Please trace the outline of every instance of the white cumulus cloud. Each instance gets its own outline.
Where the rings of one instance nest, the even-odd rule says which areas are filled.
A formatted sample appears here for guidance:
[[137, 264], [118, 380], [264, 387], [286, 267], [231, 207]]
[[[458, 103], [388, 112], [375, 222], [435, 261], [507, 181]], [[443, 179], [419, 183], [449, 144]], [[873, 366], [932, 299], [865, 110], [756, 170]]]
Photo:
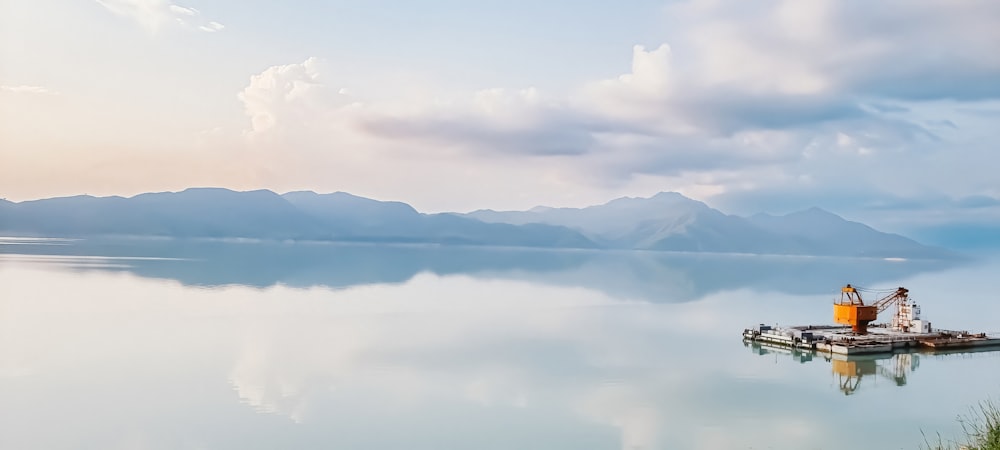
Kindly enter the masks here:
[[329, 114], [345, 104], [348, 97], [337, 89], [329, 88], [321, 82], [320, 60], [314, 57], [298, 63], [270, 67], [258, 74], [251, 77], [250, 83], [238, 96], [251, 120], [251, 134], [258, 134], [278, 128], [288, 128], [320, 122]]

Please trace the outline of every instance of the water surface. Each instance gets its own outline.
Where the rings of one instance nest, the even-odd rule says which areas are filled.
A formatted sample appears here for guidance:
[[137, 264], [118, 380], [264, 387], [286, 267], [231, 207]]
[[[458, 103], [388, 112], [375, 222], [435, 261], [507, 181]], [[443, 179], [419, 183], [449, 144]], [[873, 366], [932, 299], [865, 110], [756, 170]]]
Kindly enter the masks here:
[[839, 448], [847, 429], [859, 448], [918, 448], [925, 433], [950, 436], [960, 430], [955, 418], [984, 398], [1000, 394], [1000, 353], [920, 354], [851, 362], [743, 345], [738, 334], [751, 323], [828, 323], [832, 298], [843, 282], [875, 287], [907, 286], [937, 327], [1000, 330], [1000, 310], [991, 279], [1000, 267], [993, 259], [953, 262], [627, 252], [546, 251], [472, 248], [357, 246], [258, 243], [69, 241], [56, 245], [0, 244], [0, 448], [65, 449], [313, 449], [624, 449]]

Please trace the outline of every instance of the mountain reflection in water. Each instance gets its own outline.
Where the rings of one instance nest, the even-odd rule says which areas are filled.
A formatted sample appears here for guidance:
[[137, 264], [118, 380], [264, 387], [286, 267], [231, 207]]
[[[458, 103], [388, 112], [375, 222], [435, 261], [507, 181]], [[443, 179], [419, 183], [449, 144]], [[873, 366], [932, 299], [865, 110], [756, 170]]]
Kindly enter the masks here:
[[[325, 287], [340, 288], [368, 284], [404, 283], [423, 271], [440, 275], [464, 274], [489, 278], [522, 279], [563, 286], [579, 286], [655, 302], [680, 302], [694, 300], [719, 291], [750, 288], [762, 291], [805, 295], [829, 292], [831, 287], [847, 282], [863, 285], [876, 285], [921, 273], [939, 271], [963, 264], [961, 260], [890, 260], [875, 258], [855, 258], [634, 251], [558, 250], [513, 248], [256, 242], [241, 243], [192, 240], [138, 240], [97, 240], [65, 242], [58, 249], [59, 255], [102, 256], [108, 258], [104, 264], [93, 260], [77, 263], [80, 268], [127, 271], [143, 277], [173, 279], [186, 285], [203, 286], [243, 285], [263, 288], [280, 284], [295, 287]], [[34, 254], [41, 255], [54, 253], [50, 245], [0, 246], [0, 253]]]

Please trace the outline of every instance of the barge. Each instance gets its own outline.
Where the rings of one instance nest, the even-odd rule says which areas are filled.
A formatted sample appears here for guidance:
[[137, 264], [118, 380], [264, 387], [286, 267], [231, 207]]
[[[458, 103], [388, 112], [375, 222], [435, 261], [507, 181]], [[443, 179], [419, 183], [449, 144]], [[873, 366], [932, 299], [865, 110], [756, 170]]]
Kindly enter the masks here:
[[[930, 322], [920, 318], [920, 307], [909, 298], [907, 289], [901, 287], [870, 305], [863, 302], [860, 289], [849, 284], [842, 289], [841, 298], [834, 302], [834, 318], [837, 325], [809, 325], [785, 327], [771, 326], [761, 324], [743, 330], [743, 341], [768, 345], [842, 355], [858, 355], [890, 353], [919, 350], [933, 351], [984, 348], [1000, 349], [1000, 337], [966, 331], [933, 329]], [[889, 324], [870, 324], [877, 318], [877, 314], [893, 306], [897, 309]]]
[[947, 349], [965, 349], [996, 346], [1000, 351], [1000, 337], [990, 336], [984, 333], [970, 333], [966, 331], [939, 330], [926, 333], [914, 333], [895, 330], [886, 325], [872, 326], [865, 335], [859, 335], [853, 332], [850, 327], [829, 325], [814, 325], [783, 327], [772, 327], [763, 324], [743, 330], [743, 341], [765, 344], [773, 346], [792, 348], [835, 354], [850, 355], [873, 354], [922, 349], [931, 351]]

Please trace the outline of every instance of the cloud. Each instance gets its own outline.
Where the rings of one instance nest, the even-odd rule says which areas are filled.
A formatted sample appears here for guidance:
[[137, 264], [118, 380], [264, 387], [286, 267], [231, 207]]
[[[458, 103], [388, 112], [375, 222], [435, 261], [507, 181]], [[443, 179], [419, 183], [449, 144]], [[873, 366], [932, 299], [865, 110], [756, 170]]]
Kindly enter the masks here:
[[894, 104], [874, 103], [867, 104], [863, 104], [861, 108], [869, 109], [876, 112], [881, 113], [905, 113], [910, 111], [910, 108], [909, 108]]
[[22, 94], [53, 95], [57, 95], [57, 92], [42, 86], [22, 85], [11, 86], [9, 85], [0, 85], [0, 92], [7, 92], [15, 94]]
[[245, 112], [251, 119], [251, 127], [248, 131], [249, 135], [261, 135], [268, 132], [278, 133], [287, 136], [288, 132], [297, 131], [297, 127], [324, 126], [324, 119], [337, 112], [339, 108], [347, 104], [349, 97], [338, 90], [333, 90], [322, 83], [320, 69], [321, 62], [319, 58], [312, 57], [301, 63], [273, 66], [251, 77], [249, 85], [236, 97], [244, 104]]
[[258, 145], [267, 140], [285, 156], [289, 147], [311, 156], [313, 165], [343, 165], [350, 157], [383, 161], [377, 166], [384, 170], [401, 161], [419, 157], [425, 165], [438, 159], [452, 166], [487, 164], [495, 171], [516, 169], [518, 179], [537, 171], [536, 177], [564, 186], [586, 184], [599, 189], [627, 188], [641, 178], [658, 178], [663, 190], [720, 192], [735, 189], [727, 183], [758, 188], [743, 172], [806, 161], [825, 161], [889, 151], [905, 151], [907, 144], [935, 139], [933, 135], [912, 122], [878, 116], [848, 102], [836, 100], [826, 94], [762, 97], [752, 93], [722, 92], [692, 87], [670, 74], [669, 48], [663, 45], [654, 51], [635, 47], [632, 71], [610, 80], [593, 82], [567, 98], [552, 97], [533, 89], [488, 89], [446, 100], [440, 99], [403, 105], [360, 100], [324, 83], [320, 61], [314, 57], [300, 63], [270, 67], [254, 77], [239, 96], [251, 121], [247, 133]]
[[984, 208], [1000, 206], [1000, 199], [991, 196], [983, 195], [973, 195], [960, 198], [956, 202], [958, 206], [964, 208]]
[[220, 23], [214, 21], [210, 21], [207, 25], [199, 26], [199, 29], [206, 32], [215, 32], [223, 30], [226, 27]]
[[483, 153], [495, 155], [553, 156], [560, 155], [579, 155], [591, 153], [599, 143], [596, 133], [615, 126], [582, 111], [577, 111], [558, 101], [543, 97], [535, 88], [518, 90], [490, 89], [479, 91], [454, 101], [419, 106], [406, 111], [397, 111], [375, 104], [359, 122], [361, 130], [374, 137], [388, 141], [409, 140], [431, 146], [444, 147], [462, 153]]
[[200, 13], [198, 11], [192, 8], [187, 8], [172, 4], [170, 4], [169, 9], [170, 11], [180, 15], [191, 16], [195, 16]]
[[195, 28], [207, 32], [214, 32], [222, 30], [224, 26], [218, 22], [205, 20], [197, 9], [181, 6], [165, 0], [94, 0], [115, 14], [135, 21], [149, 32], [154, 33], [159, 31], [167, 24], [173, 23], [183, 28]]
[[1000, 109], [990, 109], [968, 108], [958, 108], [957, 111], [966, 114], [980, 117], [993, 118], [1000, 117]]
[[923, 122], [929, 127], [932, 128], [948, 128], [957, 129], [959, 128], [955, 123], [950, 120], [927, 120]]
[[[303, 62], [270, 67], [255, 76], [239, 95], [251, 124], [244, 134], [259, 151], [282, 154], [286, 165], [298, 155], [311, 170], [377, 170], [401, 186], [420, 168], [434, 174], [426, 188], [447, 194], [456, 186], [484, 183], [478, 195], [516, 178], [525, 190], [646, 194], [661, 190], [709, 193], [721, 204], [780, 211], [780, 205], [824, 202], [859, 207], [938, 193], [955, 198], [971, 195], [991, 195], [992, 177], [983, 171], [994, 161], [987, 147], [994, 128], [955, 119], [955, 114], [982, 115], [992, 109], [969, 109], [967, 100], [1000, 98], [998, 84], [975, 81], [1000, 78], [1000, 58], [987, 43], [1000, 41], [1000, 31], [994, 29], [1000, 6], [976, 0], [960, 4], [936, 0], [892, 1], [894, 7], [863, 13], [851, 2], [771, 0], [751, 5], [731, 0], [693, 0], [669, 5], [665, 44], [632, 47], [632, 63], [618, 75], [569, 87], [559, 96], [530, 87], [501, 87], [449, 95], [427, 95], [416, 100], [392, 101], [390, 95], [349, 94], [336, 78], [336, 63], [311, 58]], [[968, 176], [943, 186], [932, 178], [909, 176], [929, 167], [945, 167]], [[473, 188], [462, 188], [462, 194], [472, 196]]]
[[770, 0], [746, 6], [734, 1], [693, 1], [677, 3], [667, 9], [672, 33], [679, 47], [676, 51], [690, 56], [689, 66], [711, 85], [734, 84], [761, 92], [812, 93], [826, 92], [842, 95], [860, 95], [907, 100], [997, 98], [1000, 94], [1000, 86], [992, 82], [1000, 73], [1000, 56], [993, 50], [1000, 39], [1000, 30], [995, 25], [1000, 18], [1000, 4], [986, 0], [974, 0], [956, 3], [938, 0], [891, 0], [878, 9], [859, 2]]

